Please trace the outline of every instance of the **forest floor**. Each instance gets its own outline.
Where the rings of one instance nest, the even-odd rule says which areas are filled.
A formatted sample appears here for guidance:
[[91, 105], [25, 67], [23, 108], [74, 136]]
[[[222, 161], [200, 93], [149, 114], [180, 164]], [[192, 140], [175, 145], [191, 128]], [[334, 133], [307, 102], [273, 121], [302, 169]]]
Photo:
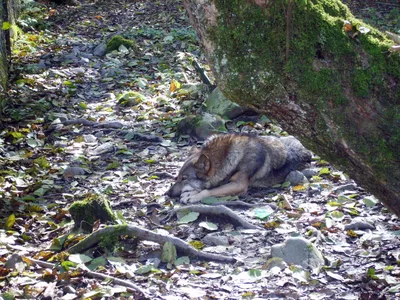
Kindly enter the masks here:
[[[25, 10], [23, 21], [18, 25], [27, 31], [20, 36], [13, 51], [10, 89], [6, 101], [1, 102], [0, 129], [0, 299], [96, 299], [105, 298], [132, 299], [234, 299], [247, 298], [270, 299], [394, 299], [400, 297], [400, 222], [375, 199], [344, 174], [316, 156], [311, 166], [317, 172], [309, 183], [293, 187], [283, 184], [267, 190], [253, 190], [239, 199], [261, 206], [245, 208], [233, 207], [234, 211], [260, 229], [242, 229], [225, 218], [201, 215], [190, 220], [172, 217], [165, 225], [162, 221], [165, 213], [180, 204], [165, 196], [190, 148], [197, 143], [191, 136], [177, 135], [177, 124], [187, 116], [200, 114], [209, 92], [192, 63], [195, 59], [207, 72], [208, 67], [180, 0], [139, 1], [84, 1], [78, 6], [58, 6], [54, 8], [36, 4]], [[83, 236], [70, 231], [74, 225], [68, 210], [73, 202], [91, 197], [106, 197], [118, 214], [118, 221], [180, 238], [208, 253], [217, 253], [236, 258], [236, 263], [220, 263], [182, 256], [178, 251], [179, 263], [159, 258], [164, 248], [154, 241], [131, 242], [126, 236], [114, 247], [96, 246], [83, 253], [70, 255], [65, 250]], [[324, 267], [312, 270], [271, 260], [271, 246], [283, 242], [291, 236], [301, 236], [312, 242], [325, 258]], [[226, 121], [228, 131], [250, 133], [283, 135], [287, 134], [263, 115]], [[107, 40], [120, 34], [136, 43], [101, 55]], [[93, 277], [89, 270], [110, 276], [108, 280]], [[35, 260], [54, 264], [37, 266]], [[388, 29], [399, 30], [397, 21]], [[111, 278], [124, 280], [120, 284]]]

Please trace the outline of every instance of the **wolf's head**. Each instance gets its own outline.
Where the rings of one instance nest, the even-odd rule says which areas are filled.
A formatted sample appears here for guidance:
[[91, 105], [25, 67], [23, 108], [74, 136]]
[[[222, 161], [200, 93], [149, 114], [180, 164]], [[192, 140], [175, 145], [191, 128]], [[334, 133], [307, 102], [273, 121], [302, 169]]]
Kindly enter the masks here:
[[207, 180], [208, 176], [207, 175], [211, 167], [210, 159], [197, 148], [193, 147], [190, 151], [189, 156], [180, 170], [176, 179], [176, 181], [168, 191], [167, 195], [171, 197], [179, 197], [184, 189], [188, 186], [192, 190], [200, 191], [209, 187], [208, 181]]

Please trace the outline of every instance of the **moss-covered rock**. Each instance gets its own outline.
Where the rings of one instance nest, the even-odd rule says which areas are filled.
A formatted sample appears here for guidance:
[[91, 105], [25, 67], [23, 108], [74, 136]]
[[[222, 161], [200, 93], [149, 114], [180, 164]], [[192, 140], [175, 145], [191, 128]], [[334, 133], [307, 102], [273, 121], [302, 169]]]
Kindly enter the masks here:
[[129, 91], [127, 92], [121, 93], [121, 94], [117, 96], [118, 103], [123, 106], [134, 106], [146, 100], [145, 96], [138, 92], [133, 91]]
[[[355, 18], [340, 0], [290, 1], [226, 0], [184, 0], [189, 16], [201, 39], [219, 87], [229, 100], [252, 107], [277, 120], [284, 129], [300, 138], [305, 145], [344, 170], [387, 203], [399, 202], [388, 205], [400, 216], [400, 170], [399, 166], [400, 132], [400, 53], [387, 51], [394, 43], [384, 34]], [[288, 3], [292, 3], [291, 17], [288, 17]], [[344, 24], [352, 24], [350, 28]]]
[[196, 116], [189, 116], [182, 120], [178, 125], [178, 135], [188, 135], [198, 140], [204, 140], [211, 135], [221, 133], [227, 132], [225, 125], [225, 120], [218, 116], [207, 113]]
[[107, 53], [117, 49], [122, 45], [128, 48], [136, 49], [137, 45], [135, 40], [127, 39], [120, 35], [115, 35], [108, 41], [106, 47], [106, 51]]
[[111, 208], [108, 200], [104, 196], [96, 194], [87, 196], [83, 201], [76, 201], [70, 206], [69, 211], [71, 216], [75, 223], [75, 229], [82, 228], [85, 232], [89, 232], [93, 229], [93, 225], [98, 219], [103, 224], [110, 223], [114, 223], [116, 219], [115, 215]]
[[250, 109], [243, 108], [236, 103], [229, 100], [225, 98], [220, 89], [217, 87], [211, 92], [209, 96], [203, 104], [203, 110], [209, 113], [218, 115], [226, 118], [231, 119], [235, 118], [248, 111]]

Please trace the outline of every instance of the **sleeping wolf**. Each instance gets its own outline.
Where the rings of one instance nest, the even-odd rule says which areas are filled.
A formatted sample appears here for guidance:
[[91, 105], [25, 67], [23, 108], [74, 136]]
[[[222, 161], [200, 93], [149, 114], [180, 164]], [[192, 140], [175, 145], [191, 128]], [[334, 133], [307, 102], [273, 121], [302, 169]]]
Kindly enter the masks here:
[[261, 137], [239, 134], [214, 135], [206, 141], [201, 149], [192, 148], [187, 159], [179, 172], [176, 181], [167, 193], [171, 197], [180, 197], [181, 203], [195, 203], [200, 201], [205, 197], [234, 195], [245, 193], [249, 187], [269, 187], [275, 184], [283, 182], [285, 178], [291, 171], [305, 168], [311, 160], [311, 152], [292, 136], [279, 138], [271, 136]]

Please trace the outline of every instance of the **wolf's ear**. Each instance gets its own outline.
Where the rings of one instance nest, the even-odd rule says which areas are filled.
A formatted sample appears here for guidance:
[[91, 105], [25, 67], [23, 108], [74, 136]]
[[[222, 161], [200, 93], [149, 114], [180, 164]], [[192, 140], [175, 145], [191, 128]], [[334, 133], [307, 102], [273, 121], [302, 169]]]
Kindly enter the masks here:
[[211, 166], [210, 160], [205, 154], [201, 154], [199, 158], [195, 164], [194, 163], [195, 170], [203, 174], [209, 173], [208, 172]]
[[189, 151], [189, 156], [193, 155], [194, 154], [199, 152], [201, 150], [195, 146], [193, 146]]

